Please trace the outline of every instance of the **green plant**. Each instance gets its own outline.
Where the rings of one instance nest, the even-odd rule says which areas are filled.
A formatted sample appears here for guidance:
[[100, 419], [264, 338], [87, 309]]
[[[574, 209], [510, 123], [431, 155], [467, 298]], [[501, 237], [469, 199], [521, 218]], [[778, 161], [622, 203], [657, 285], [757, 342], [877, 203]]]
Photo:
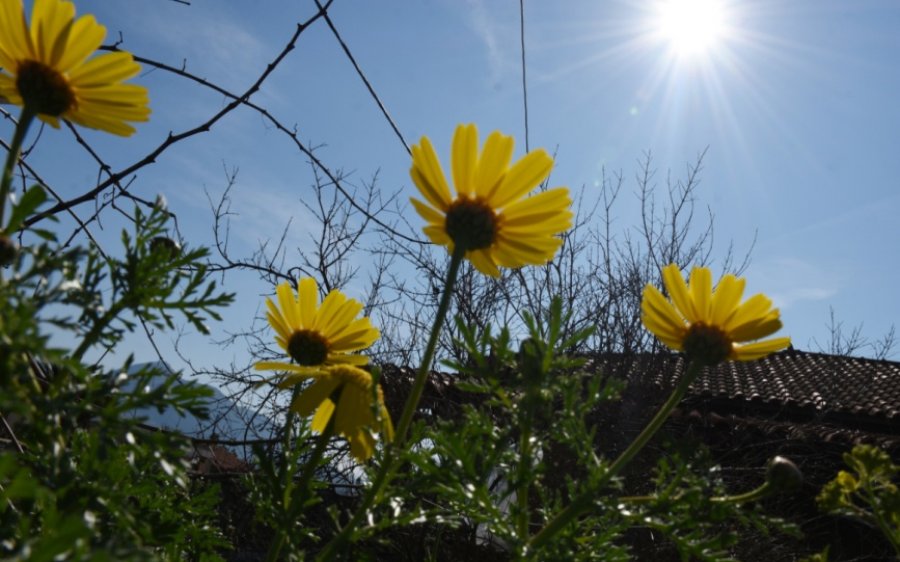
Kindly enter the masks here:
[[896, 480], [900, 472], [900, 467], [892, 462], [888, 454], [875, 446], [862, 444], [856, 446], [849, 452], [844, 454], [843, 459], [851, 471], [840, 471], [837, 476], [823, 487], [817, 498], [818, 506], [825, 512], [853, 517], [878, 528], [900, 557], [900, 492]]

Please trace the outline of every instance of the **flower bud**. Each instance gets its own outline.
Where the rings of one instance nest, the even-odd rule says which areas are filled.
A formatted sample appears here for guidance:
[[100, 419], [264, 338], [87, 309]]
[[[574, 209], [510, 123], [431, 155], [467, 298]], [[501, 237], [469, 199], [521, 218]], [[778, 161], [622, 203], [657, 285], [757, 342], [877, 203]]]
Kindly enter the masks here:
[[15, 261], [18, 251], [18, 246], [15, 241], [14, 241], [7, 236], [0, 234], [0, 267], [4, 267], [11, 264]]
[[788, 492], [799, 488], [803, 481], [803, 475], [795, 463], [785, 457], [779, 456], [775, 456], [767, 463], [766, 481], [774, 488], [778, 490]]
[[177, 241], [165, 236], [158, 236], [151, 239], [150, 246], [151, 253], [166, 252], [170, 259], [175, 259], [181, 252], [181, 246]]

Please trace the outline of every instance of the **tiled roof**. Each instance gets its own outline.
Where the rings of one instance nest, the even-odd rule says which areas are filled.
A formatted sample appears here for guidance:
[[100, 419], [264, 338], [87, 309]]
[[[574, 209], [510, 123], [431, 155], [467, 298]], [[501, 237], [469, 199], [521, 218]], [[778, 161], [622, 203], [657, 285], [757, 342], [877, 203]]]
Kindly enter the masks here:
[[[900, 422], [900, 363], [887, 361], [787, 350], [757, 361], [745, 362], [727, 362], [706, 370], [692, 385], [688, 395], [693, 397], [744, 402], [761, 406], [793, 409], [819, 415], [839, 415], [862, 416], [887, 422]], [[639, 384], [656, 386], [664, 390], [672, 388], [686, 367], [683, 356], [673, 355], [637, 355], [628, 357], [617, 354], [592, 357], [590, 369]]]

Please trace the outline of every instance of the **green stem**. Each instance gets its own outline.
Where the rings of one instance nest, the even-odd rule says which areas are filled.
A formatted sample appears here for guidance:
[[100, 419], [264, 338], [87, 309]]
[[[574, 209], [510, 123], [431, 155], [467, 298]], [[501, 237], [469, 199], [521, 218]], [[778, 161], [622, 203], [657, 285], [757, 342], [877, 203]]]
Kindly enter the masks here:
[[300, 494], [299, 499], [295, 498], [294, 505], [302, 504], [305, 501], [308, 494], [308, 485], [314, 474], [316, 469], [320, 463], [328, 444], [334, 435], [334, 419], [332, 419], [318, 438], [315, 449], [305, 465], [296, 486]]
[[710, 501], [717, 503], [741, 504], [761, 499], [767, 497], [777, 490], [768, 481], [758, 487], [742, 494], [713, 497]]
[[453, 287], [465, 253], [458, 245], [451, 257], [444, 288], [427, 346], [411, 391], [406, 402], [399, 422], [395, 432], [394, 445], [399, 447], [404, 444], [407, 432], [422, 395], [436, 350], [437, 342], [447, 314], [451, 300]]
[[82, 357], [101, 335], [103, 330], [126, 308], [122, 300], [112, 305], [108, 311], [95, 323], [89, 332], [85, 335], [77, 349], [73, 352], [72, 356], [75, 360], [80, 361]]
[[531, 411], [530, 407], [534, 402], [528, 399], [525, 406], [530, 408], [525, 414], [522, 424], [520, 440], [519, 477], [519, 485], [516, 491], [519, 510], [517, 525], [519, 540], [525, 541], [529, 535], [529, 504], [528, 500], [529, 490], [529, 480], [527, 476], [531, 469]]
[[699, 375], [703, 364], [692, 362], [672, 393], [654, 417], [637, 437], [619, 456], [610, 466], [600, 479], [588, 490], [577, 497], [564, 509], [559, 513], [529, 541], [529, 550], [534, 550], [541, 547], [571, 522], [591, 506], [597, 493], [632, 460], [635, 455], [645, 446], [664, 423], [673, 409], [681, 400], [692, 382]]
[[451, 258], [441, 299], [426, 349], [410, 394], [407, 399], [399, 422], [396, 427], [394, 440], [387, 448], [379, 471], [352, 517], [336, 536], [325, 546], [316, 559], [323, 561], [333, 560], [352, 532], [359, 524], [382, 490], [392, 478], [398, 468], [395, 463], [405, 443], [407, 433], [422, 395], [436, 350], [438, 338], [447, 314], [451, 300], [453, 287], [466, 251], [457, 246]]
[[[284, 520], [276, 541], [270, 548], [266, 558], [266, 562], [274, 562], [278, 559], [285, 543], [286, 537], [285, 525], [296, 517], [298, 507], [302, 507], [308, 496], [308, 485], [318, 466], [330, 441], [334, 434], [334, 418], [329, 422], [324, 430], [319, 436], [312, 454], [307, 460], [296, 486], [293, 480], [293, 455], [290, 451], [292, 443], [292, 435], [295, 416], [293, 409], [289, 408], [285, 428], [283, 490], [282, 501]], [[299, 388], [295, 387], [293, 394], [294, 399], [299, 392]], [[295, 488], [298, 492], [298, 497], [293, 497]]]
[[0, 180], [0, 233], [4, 231], [3, 220], [5, 207], [12, 184], [13, 174], [13, 169], [18, 161], [22, 145], [28, 129], [36, 114], [35, 112], [24, 106], [21, 114], [12, 139], [3, 171], [2, 180]]
[[879, 529], [892, 546], [897, 554], [900, 559], [900, 537], [888, 521], [886, 521], [877, 505], [877, 498], [878, 492], [872, 489], [870, 484], [865, 487], [864, 501], [872, 508], [871, 515]]
[[[710, 497], [710, 501], [714, 503], [721, 503], [740, 504], [758, 500], [768, 496], [776, 490], [767, 481], [758, 487], [742, 494]], [[624, 496], [617, 499], [621, 503], [627, 503], [638, 504], [649, 503], [660, 498], [658, 495], [644, 495], [642, 496]], [[670, 499], [673, 501], [679, 501], [683, 495], [679, 494]]]

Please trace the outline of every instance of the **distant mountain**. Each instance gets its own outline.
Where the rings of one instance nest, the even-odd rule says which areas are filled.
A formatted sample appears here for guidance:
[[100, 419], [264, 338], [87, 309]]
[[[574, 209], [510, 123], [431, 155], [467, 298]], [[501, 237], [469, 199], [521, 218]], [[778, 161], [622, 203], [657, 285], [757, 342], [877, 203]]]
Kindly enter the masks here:
[[[214, 435], [222, 439], [264, 438], [270, 436], [272, 425], [269, 418], [263, 413], [256, 414], [251, 410], [227, 397], [216, 386], [206, 385], [214, 394], [208, 399], [209, 419], [203, 420], [187, 413], [181, 414], [172, 407], [160, 412], [153, 408], [143, 408], [133, 411], [133, 417], [144, 418], [146, 424], [182, 433], [192, 437], [210, 438]], [[170, 371], [164, 363], [158, 362], [133, 364], [127, 373], [134, 374], [148, 367], [156, 367], [159, 374], [152, 379], [150, 384], [162, 384]], [[129, 390], [134, 388], [135, 381], [127, 381], [122, 389]], [[248, 424], [252, 426], [247, 433]]]

